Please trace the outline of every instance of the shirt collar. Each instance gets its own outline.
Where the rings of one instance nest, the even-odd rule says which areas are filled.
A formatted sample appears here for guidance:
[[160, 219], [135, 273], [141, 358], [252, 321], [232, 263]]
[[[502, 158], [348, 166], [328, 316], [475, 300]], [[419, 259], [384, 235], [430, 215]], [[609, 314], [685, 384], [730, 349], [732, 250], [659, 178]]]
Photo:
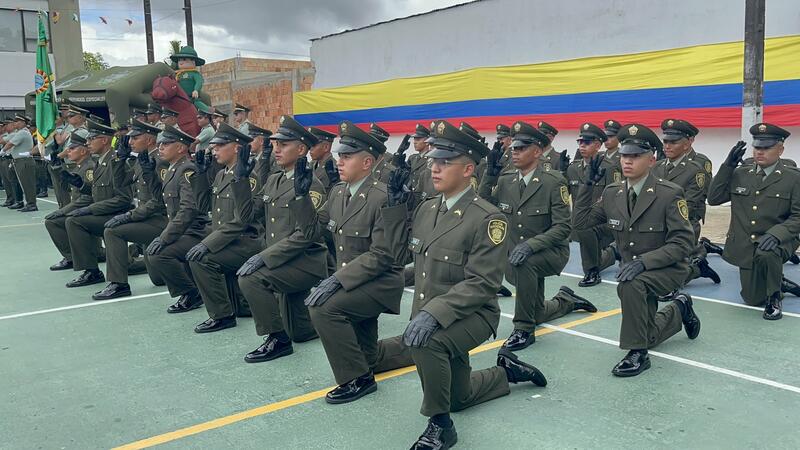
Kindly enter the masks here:
[[290, 169], [292, 170], [284, 171], [284, 175], [285, 175], [287, 179], [293, 179], [293, 176], [295, 171], [294, 169]]
[[776, 168], [777, 165], [779, 161], [776, 161], [773, 165], [763, 168], [759, 167], [759, 168], [762, 172], [763, 170], [764, 176], [768, 176], [772, 174]]
[[689, 152], [687, 152], [676, 160], [674, 161], [668, 160], [668, 162], [670, 162], [674, 165], [672, 166], [677, 166], [687, 157], [688, 153]]
[[348, 184], [348, 188], [350, 192], [350, 197], [355, 196], [355, 195], [368, 177], [365, 177], [360, 180], [354, 183], [350, 184]]
[[445, 199], [444, 200], [448, 210], [452, 209], [454, 206], [463, 196], [470, 188], [471, 190], [471, 186], [468, 186], [468, 187], [459, 193], [449, 198]]
[[522, 175], [521, 171], [518, 171], [518, 174], [526, 186], [530, 183], [530, 181], [533, 177], [537, 169], [535, 168], [536, 169], [530, 171], [527, 175]]
[[627, 180], [626, 183], [628, 187], [629, 188], [633, 188], [637, 196], [639, 195], [648, 177], [649, 176], [643, 176], [642, 179], [635, 184], [631, 186]]

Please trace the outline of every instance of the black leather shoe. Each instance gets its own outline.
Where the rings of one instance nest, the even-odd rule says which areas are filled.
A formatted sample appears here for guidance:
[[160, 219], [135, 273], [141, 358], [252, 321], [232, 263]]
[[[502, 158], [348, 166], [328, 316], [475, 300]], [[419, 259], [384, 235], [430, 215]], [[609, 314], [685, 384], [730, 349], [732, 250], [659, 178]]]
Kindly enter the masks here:
[[93, 300], [107, 300], [124, 297], [131, 296], [131, 291], [129, 283], [121, 283], [111, 282], [102, 290], [94, 294], [92, 297]]
[[501, 286], [497, 293], [497, 295], [501, 296], [502, 297], [510, 297], [512, 296], [512, 292], [507, 288], [505, 286]]
[[1, 205], [0, 206], [4, 207], [8, 207], [14, 204], [13, 200], [9, 199], [8, 199]]
[[619, 377], [629, 377], [636, 376], [640, 374], [651, 367], [651, 363], [648, 354], [647, 350], [630, 350], [626, 356], [612, 369], [612, 374]]
[[50, 266], [49, 270], [54, 271], [59, 271], [63, 270], [72, 269], [73, 267], [73, 262], [65, 258], [55, 264]]
[[458, 437], [454, 425], [447, 428], [442, 427], [434, 423], [429, 420], [427, 427], [423, 433], [412, 446], [410, 450], [445, 450], [454, 446], [458, 442]]
[[794, 253], [790, 256], [789, 261], [790, 262], [796, 265], [799, 264], [800, 264], [800, 256], [799, 256], [795, 253]]
[[547, 385], [547, 381], [543, 373], [535, 367], [522, 361], [512, 352], [505, 348], [501, 348], [498, 354], [496, 365], [505, 369], [507, 376], [509, 382], [514, 383], [527, 382], [529, 381], [538, 386], [543, 387]]
[[187, 312], [201, 307], [203, 303], [202, 297], [196, 293], [186, 294], [180, 296], [178, 300], [167, 308], [167, 312], [171, 314]]
[[370, 372], [365, 375], [356, 378], [342, 385], [340, 385], [326, 394], [325, 401], [330, 404], [340, 404], [354, 401], [369, 394], [377, 391], [377, 385], [373, 373]]
[[721, 280], [717, 272], [712, 269], [706, 259], [702, 258], [703, 259], [698, 259], [696, 263], [699, 270], [700, 277], [707, 278], [711, 279], [715, 284], [720, 284]]
[[20, 209], [24, 207], [24, 203], [22, 202], [18, 202], [8, 206], [8, 209]]
[[764, 320], [778, 320], [782, 318], [782, 297], [780, 293], [775, 293], [767, 300], [763, 316]]
[[66, 287], [70, 288], [86, 286], [105, 282], [105, 278], [103, 273], [99, 270], [92, 271], [88, 270], [85, 270], [76, 278], [66, 284]]
[[219, 331], [236, 326], [236, 319], [233, 315], [232, 316], [214, 320], [210, 318], [199, 324], [195, 327], [194, 331], [197, 333], [209, 333]]
[[513, 330], [511, 334], [508, 339], [504, 342], [503, 347], [508, 349], [512, 351], [518, 351], [527, 348], [535, 342], [535, 335], [529, 332], [521, 330]]
[[293, 353], [293, 346], [290, 340], [283, 342], [271, 335], [267, 335], [262, 345], [261, 345], [255, 350], [248, 353], [244, 358], [245, 362], [254, 363], [270, 361], [278, 358], [290, 355]]
[[601, 278], [597, 270], [590, 270], [585, 276], [578, 284], [578, 286], [583, 287], [589, 287], [594, 286], [601, 283]]
[[28, 204], [23, 207], [19, 209], [18, 208], [18, 212], [31, 212], [38, 211], [38, 209], [37, 205], [33, 204]]
[[784, 277], [781, 282], [781, 292], [786, 293], [790, 293], [795, 296], [800, 297], [800, 285]]
[[683, 313], [682, 320], [685, 332], [690, 339], [695, 339], [699, 335], [701, 324], [699, 319], [693, 309], [693, 302], [691, 296], [685, 293], [679, 292], [673, 297], [673, 301], [681, 303], [683, 306], [681, 309]]
[[703, 246], [707, 253], [712, 253], [721, 255], [723, 252], [723, 248], [720, 246], [712, 243], [709, 239], [705, 237], [701, 237], [699, 241]]
[[38, 198], [47, 198], [48, 196], [48, 192], [46, 191], [42, 191], [35, 196]]
[[573, 311], [584, 310], [591, 313], [595, 313], [598, 311], [596, 307], [591, 302], [584, 298], [578, 295], [570, 288], [566, 286], [561, 286], [559, 291], [562, 292], [572, 299], [574, 303]]

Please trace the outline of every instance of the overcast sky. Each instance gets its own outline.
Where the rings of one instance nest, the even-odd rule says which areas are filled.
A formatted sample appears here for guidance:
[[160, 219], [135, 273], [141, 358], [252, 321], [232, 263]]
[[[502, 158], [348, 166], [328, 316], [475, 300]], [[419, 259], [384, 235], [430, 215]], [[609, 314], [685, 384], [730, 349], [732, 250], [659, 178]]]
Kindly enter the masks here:
[[[286, 59], [308, 59], [311, 38], [466, 2], [467, 0], [193, 0], [194, 45], [200, 56], [210, 62], [237, 56]], [[100, 52], [110, 65], [139, 65], [147, 63], [142, 6], [142, 0], [80, 0], [83, 51]], [[183, 0], [152, 0], [155, 60], [162, 60], [168, 56], [170, 40], [179, 40], [186, 45]], [[104, 25], [101, 16], [109, 23]], [[126, 19], [133, 21], [130, 26]]]

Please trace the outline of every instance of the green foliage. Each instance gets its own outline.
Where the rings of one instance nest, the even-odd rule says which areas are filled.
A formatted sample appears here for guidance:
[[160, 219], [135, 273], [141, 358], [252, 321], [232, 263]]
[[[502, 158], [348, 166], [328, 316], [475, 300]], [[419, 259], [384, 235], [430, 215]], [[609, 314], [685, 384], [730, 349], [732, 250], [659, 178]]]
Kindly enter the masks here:
[[98, 53], [83, 52], [84, 67], [88, 72], [92, 72], [104, 70], [109, 68], [109, 64], [105, 61], [102, 55]]

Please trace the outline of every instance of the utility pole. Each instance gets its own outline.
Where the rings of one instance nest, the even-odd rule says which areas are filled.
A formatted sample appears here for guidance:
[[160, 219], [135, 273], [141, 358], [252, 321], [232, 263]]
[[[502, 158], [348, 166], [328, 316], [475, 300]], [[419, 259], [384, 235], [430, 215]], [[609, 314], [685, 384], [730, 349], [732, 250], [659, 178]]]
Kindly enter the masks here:
[[765, 30], [765, 0], [745, 0], [744, 58], [743, 81], [742, 127], [741, 131], [742, 139], [746, 141], [750, 139], [749, 128], [754, 124], [762, 121], [763, 111], [764, 48]]
[[184, 0], [184, 6], [186, 29], [187, 45], [194, 47], [193, 39], [193, 35], [192, 14], [191, 0]]
[[146, 39], [147, 55], [148, 64], [154, 63], [154, 55], [153, 34], [152, 25], [151, 2], [150, 0], [143, 0]]

